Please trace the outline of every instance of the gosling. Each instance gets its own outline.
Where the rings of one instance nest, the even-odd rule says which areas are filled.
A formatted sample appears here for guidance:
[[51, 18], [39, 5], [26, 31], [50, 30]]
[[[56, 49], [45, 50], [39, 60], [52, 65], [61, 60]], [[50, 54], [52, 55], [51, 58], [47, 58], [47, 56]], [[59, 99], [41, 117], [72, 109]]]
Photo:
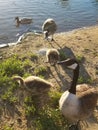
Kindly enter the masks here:
[[57, 61], [61, 60], [60, 59], [60, 54], [58, 50], [56, 49], [55, 49], [51, 48], [53, 49], [48, 49], [46, 53], [46, 59], [47, 59], [46, 63], [50, 63], [52, 65], [56, 65]]
[[48, 39], [51, 34], [51, 41], [54, 41], [53, 36], [57, 29], [57, 26], [54, 20], [50, 18], [46, 20], [45, 21], [42, 26], [42, 30], [44, 34], [44, 38], [48, 40]]
[[39, 93], [48, 92], [49, 89], [53, 86], [52, 83], [49, 82], [39, 77], [35, 76], [30, 76], [24, 79], [20, 76], [15, 76], [13, 77], [12, 78], [12, 79], [18, 81], [19, 85], [23, 88], [31, 92], [32, 94], [32, 92], [35, 93]]
[[32, 23], [32, 19], [28, 18], [19, 19], [18, 15], [17, 17], [15, 17], [16, 22], [17, 26], [21, 24], [31, 24]]

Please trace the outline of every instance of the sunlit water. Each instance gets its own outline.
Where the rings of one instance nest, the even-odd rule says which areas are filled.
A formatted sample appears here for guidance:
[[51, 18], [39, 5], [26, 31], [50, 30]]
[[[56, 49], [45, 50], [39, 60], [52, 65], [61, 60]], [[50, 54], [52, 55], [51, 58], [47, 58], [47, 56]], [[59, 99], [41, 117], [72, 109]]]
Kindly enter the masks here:
[[[64, 32], [78, 28], [86, 26], [94, 25], [97, 23], [98, 17], [98, 0], [0, 0], [0, 44], [13, 42], [17, 41], [18, 37], [24, 33], [36, 30], [40, 32], [41, 30], [42, 23], [43, 23], [45, 19], [50, 18], [54, 18], [58, 26], [58, 28], [57, 32]], [[29, 25], [21, 25], [18, 27], [15, 26], [15, 17], [18, 16], [21, 18], [25, 17], [34, 19], [33, 20], [33, 23]]]

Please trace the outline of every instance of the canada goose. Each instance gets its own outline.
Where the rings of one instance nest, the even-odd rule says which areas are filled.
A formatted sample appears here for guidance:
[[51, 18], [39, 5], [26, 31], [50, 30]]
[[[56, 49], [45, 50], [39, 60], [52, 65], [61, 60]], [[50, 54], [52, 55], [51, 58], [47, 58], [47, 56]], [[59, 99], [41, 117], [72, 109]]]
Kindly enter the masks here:
[[52, 65], [54, 65], [58, 62], [56, 61], [59, 61], [60, 57], [59, 51], [57, 49], [51, 48], [53, 49], [48, 49], [46, 53], [46, 57], [47, 61], [45, 62], [48, 62]]
[[20, 76], [13, 76], [12, 79], [18, 81], [20, 85], [20, 86], [24, 87], [24, 90], [26, 88], [29, 92], [30, 90], [32, 94], [32, 92], [38, 93], [43, 92], [41, 93], [45, 92], [50, 89], [50, 87], [54, 86], [49, 82], [39, 77], [35, 76], [30, 76], [24, 79]]
[[28, 18], [19, 19], [18, 15], [16, 18], [15, 16], [15, 18], [17, 25], [22, 24], [31, 24], [32, 23], [32, 19]]
[[69, 59], [65, 60], [57, 63], [60, 64], [64, 65], [68, 68], [73, 70], [73, 78], [72, 83], [70, 89], [64, 92], [61, 97], [59, 101], [59, 107], [62, 113], [66, 118], [75, 123], [78, 123], [80, 121], [85, 120], [92, 114], [97, 102], [98, 97], [98, 93], [97, 89], [86, 84], [75, 85], [77, 84], [77, 82], [79, 75], [79, 63], [74, 59]]
[[51, 36], [51, 41], [55, 40], [53, 39], [53, 35], [56, 31], [57, 30], [57, 26], [54, 20], [50, 18], [48, 19], [44, 22], [42, 26], [42, 30], [44, 34], [45, 39], [49, 40], [48, 39], [48, 35], [49, 37], [51, 34], [52, 38]]

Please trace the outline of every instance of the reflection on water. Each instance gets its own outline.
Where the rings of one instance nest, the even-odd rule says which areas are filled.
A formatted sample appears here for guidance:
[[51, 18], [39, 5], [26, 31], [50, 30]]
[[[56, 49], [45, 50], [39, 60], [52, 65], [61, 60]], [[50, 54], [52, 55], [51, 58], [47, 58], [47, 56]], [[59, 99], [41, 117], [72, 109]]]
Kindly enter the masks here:
[[[48, 1], [42, 0], [0, 0], [0, 44], [4, 43], [13, 42], [17, 40], [20, 35], [29, 31], [33, 31], [35, 30], [39, 32], [41, 31], [41, 27], [44, 20], [50, 17], [55, 19], [58, 26], [58, 28], [57, 32], [59, 32], [68, 31], [73, 29], [96, 24], [96, 22], [98, 19], [98, 0], [46, 0]], [[21, 25], [18, 27], [16, 27], [15, 22], [15, 17], [18, 16], [21, 18], [25, 17], [34, 19], [33, 20], [33, 23], [29, 25]]]

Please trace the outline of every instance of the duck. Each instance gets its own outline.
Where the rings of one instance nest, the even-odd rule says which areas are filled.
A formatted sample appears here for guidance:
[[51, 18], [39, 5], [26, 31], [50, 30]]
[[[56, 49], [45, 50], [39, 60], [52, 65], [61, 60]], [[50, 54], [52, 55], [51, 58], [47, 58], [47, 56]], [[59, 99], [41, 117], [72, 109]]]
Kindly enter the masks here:
[[72, 82], [68, 91], [67, 89], [62, 95], [60, 98], [59, 103], [59, 108], [61, 112], [67, 119], [73, 123], [79, 124], [79, 121], [86, 121], [86, 119], [90, 117], [92, 114], [96, 106], [98, 98], [98, 90], [94, 87], [84, 83], [85, 84], [77, 84], [78, 79], [79, 75], [79, 71], [80, 67], [78, 61], [75, 59], [66, 59], [68, 60], [60, 61], [59, 60], [58, 65], [62, 65], [68, 68], [68, 69], [72, 69], [73, 71], [73, 77]]
[[28, 18], [19, 19], [18, 15], [16, 18], [15, 16], [16, 23], [17, 25], [22, 24], [31, 24], [32, 23], [32, 19]]
[[54, 48], [51, 48], [47, 50], [46, 53], [46, 59], [47, 59], [46, 63], [50, 63], [52, 65], [56, 65], [57, 61], [61, 60], [60, 59], [60, 54], [58, 50]]
[[49, 37], [50, 35], [51, 37], [50, 41], [51, 40], [52, 41], [54, 41], [53, 36], [57, 29], [57, 26], [55, 21], [53, 20], [55, 19], [49, 18], [45, 20], [42, 26], [42, 30], [44, 34], [44, 38], [48, 40], [49, 40]]
[[41, 78], [37, 76], [29, 76], [26, 78], [24, 78], [18, 75], [12, 77], [13, 80], [18, 82], [21, 87], [22, 88], [23, 88], [32, 93], [40, 93], [41, 94], [45, 92], [49, 92], [47, 91], [54, 85], [50, 82], [46, 81], [46, 80]]

